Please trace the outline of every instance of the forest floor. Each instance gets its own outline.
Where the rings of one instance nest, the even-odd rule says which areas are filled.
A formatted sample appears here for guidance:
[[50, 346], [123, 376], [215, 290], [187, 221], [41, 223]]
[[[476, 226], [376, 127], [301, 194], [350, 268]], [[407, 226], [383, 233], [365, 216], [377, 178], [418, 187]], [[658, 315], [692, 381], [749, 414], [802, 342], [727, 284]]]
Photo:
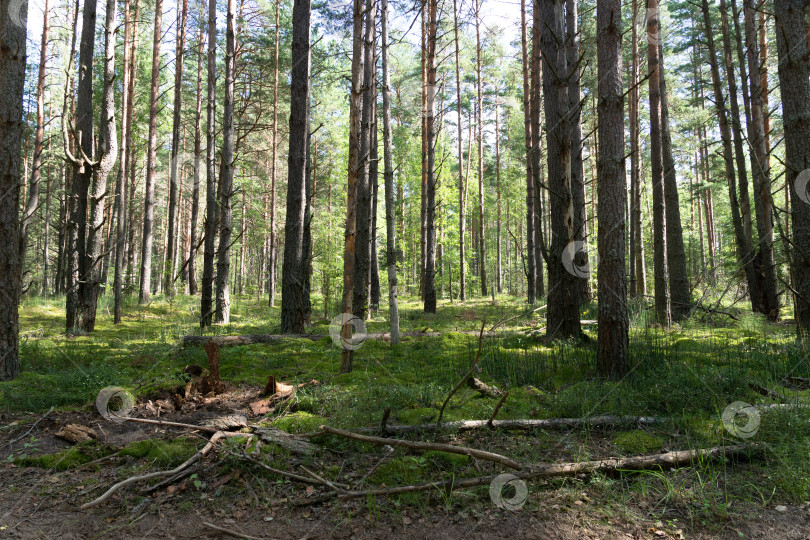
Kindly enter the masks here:
[[[769, 409], [728, 426], [722, 415], [734, 401], [754, 405], [810, 403], [810, 354], [794, 342], [792, 325], [772, 323], [730, 308], [738, 321], [723, 315], [700, 315], [666, 333], [646, 323], [643, 306], [633, 306], [631, 374], [618, 381], [601, 381], [594, 374], [595, 344], [545, 343], [541, 337], [544, 314], [506, 296], [457, 304], [441, 301], [438, 315], [424, 315], [416, 302], [402, 302], [402, 331], [442, 333], [437, 337], [406, 337], [400, 346], [369, 339], [355, 353], [353, 373], [338, 375], [341, 350], [328, 338], [221, 347], [220, 367], [225, 393], [178, 400], [190, 378], [185, 367], [208, 364], [203, 347], [181, 345], [183, 335], [199, 334], [195, 299], [184, 297], [127, 308], [123, 325], [113, 327], [104, 304], [93, 335], [65, 336], [62, 300], [27, 299], [21, 310], [21, 377], [0, 387], [0, 538], [212, 538], [232, 536], [278, 538], [810, 538], [810, 410], [799, 407]], [[447, 443], [495, 452], [524, 464], [571, 462], [760, 442], [766, 450], [672, 469], [604, 472], [526, 481], [527, 495], [513, 511], [497, 507], [487, 485], [449, 491], [437, 488], [421, 492], [316, 502], [331, 493], [330, 487], [294, 482], [257, 464], [365, 489], [457, 480], [509, 472], [502, 465], [462, 455], [377, 446], [329, 435], [309, 436], [318, 451], [301, 456], [273, 444], [250, 445], [252, 460], [245, 455], [246, 439], [238, 436], [219, 443], [180, 478], [149, 491], [164, 478], [128, 485], [94, 509], [79, 509], [121, 479], [179, 466], [203, 447], [212, 434], [190, 429], [104, 419], [93, 404], [101, 388], [120, 385], [137, 398], [129, 416], [199, 425], [227, 415], [242, 414], [250, 425], [276, 428], [292, 434], [312, 434], [322, 425], [351, 430], [380, 425], [386, 407], [391, 410], [388, 426], [435, 423], [445, 397], [475, 362], [482, 320], [498, 334], [484, 339], [476, 378], [509, 394], [497, 414], [498, 419], [586, 418], [604, 414], [656, 417], [656, 423], [515, 431], [486, 429], [389, 435], [405, 439]], [[235, 297], [231, 325], [216, 326], [209, 335], [278, 334], [279, 308], [267, 308], [264, 299]], [[488, 420], [499, 402], [463, 385], [448, 403], [443, 420]], [[300, 389], [272, 413], [253, 414], [269, 375], [291, 385], [319, 381]], [[67, 424], [86, 425], [98, 434], [95, 440], [74, 445], [55, 435]], [[387, 330], [383, 313], [368, 322], [369, 333]], [[313, 334], [328, 334], [329, 319], [314, 317]], [[594, 307], [585, 308], [582, 320], [595, 319]], [[595, 326], [585, 330], [595, 340]]]

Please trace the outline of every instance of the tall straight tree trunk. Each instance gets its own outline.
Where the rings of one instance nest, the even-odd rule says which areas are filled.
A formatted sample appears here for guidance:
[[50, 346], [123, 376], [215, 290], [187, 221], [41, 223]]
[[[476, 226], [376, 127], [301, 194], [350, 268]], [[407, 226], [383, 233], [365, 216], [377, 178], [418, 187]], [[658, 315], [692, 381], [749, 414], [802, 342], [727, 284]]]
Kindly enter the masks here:
[[426, 20], [427, 0], [421, 0], [421, 16], [421, 74], [422, 80], [421, 89], [421, 183], [420, 200], [421, 204], [420, 211], [420, 254], [419, 291], [420, 297], [424, 302], [425, 296], [426, 246], [427, 220], [426, 222], [427, 194], [427, 92], [427, 24]]
[[306, 180], [310, 89], [309, 85], [310, 69], [310, 0], [295, 0], [293, 10], [293, 27], [291, 89], [290, 130], [289, 135], [287, 208], [285, 227], [284, 259], [282, 273], [282, 298], [281, 327], [283, 333], [303, 333], [309, 314], [309, 291], [304, 277], [308, 270], [308, 248], [306, 236], [307, 191]]
[[581, 289], [579, 280], [587, 275], [580, 266], [576, 265], [575, 223], [571, 157], [572, 143], [572, 129], [569, 115], [568, 80], [560, 74], [569, 74], [565, 45], [565, 31], [564, 4], [562, 0], [537, 0], [535, 6], [542, 22], [541, 41], [543, 64], [543, 90], [546, 113], [548, 161], [548, 177], [551, 217], [551, 243], [547, 260], [549, 275], [549, 285], [547, 319], [547, 336], [552, 339], [580, 338], [581, 332], [579, 307]]
[[[133, 132], [132, 128], [133, 122], [135, 94], [134, 92], [137, 73], [137, 57], [136, 52], [139, 44], [138, 29], [140, 14], [140, 5], [139, 0], [135, 0], [134, 16], [132, 22], [132, 39], [130, 47], [130, 57], [129, 92], [130, 96], [127, 113], [129, 129], [127, 135], [127, 157], [125, 161], [129, 163], [129, 169], [124, 171], [125, 179], [129, 176], [128, 216], [128, 232], [125, 250], [127, 284], [132, 285], [135, 279], [134, 265], [136, 252], [135, 237], [137, 226], [135, 216], [136, 171], [138, 164], [138, 148], [132, 143]], [[124, 187], [128, 182], [124, 180]]]
[[498, 103], [498, 91], [496, 88], [495, 105], [495, 146], [496, 162], [495, 166], [496, 178], [496, 190], [497, 208], [496, 231], [496, 290], [498, 294], [502, 292], [502, 248], [501, 237], [502, 227], [501, 216], [502, 212], [501, 199], [501, 178], [500, 127]]
[[83, 13], [78, 79], [78, 93], [76, 101], [75, 127], [76, 149], [80, 157], [69, 156], [75, 167], [71, 190], [70, 211], [70, 221], [68, 241], [68, 262], [66, 312], [66, 326], [68, 333], [76, 330], [81, 322], [80, 316], [81, 302], [83, 290], [80, 282], [85, 278], [88, 195], [94, 167], [92, 162], [94, 154], [93, 135], [93, 107], [92, 68], [95, 40], [96, 0], [86, 0]]
[[[41, 292], [42, 296], [46, 298], [50, 295], [50, 251], [51, 195], [53, 179], [53, 166], [49, 164], [46, 180], [46, 188], [43, 227], [43, 244], [42, 248], [43, 268], [43, 278]], [[49, 139], [49, 152], [52, 152], [53, 139]], [[50, 111], [53, 111], [53, 107], [50, 107]]]
[[480, 12], [480, 0], [475, 0], [476, 34], [476, 69], [477, 91], [477, 109], [478, 113], [477, 132], [478, 183], [478, 235], [479, 247], [478, 251], [479, 259], [479, 273], [481, 284], [481, 296], [487, 296], [487, 283], [486, 262], [484, 216], [483, 141], [483, 103], [482, 99], [483, 85], [481, 63], [482, 52], [480, 34], [481, 17]]
[[669, 114], [664, 65], [663, 44], [659, 42], [658, 52], [659, 58], [659, 79], [660, 83], [662, 151], [666, 215], [667, 251], [667, 264], [669, 275], [669, 288], [672, 320], [676, 322], [683, 320], [688, 316], [691, 309], [691, 297], [683, 238], [683, 232], [681, 220], [676, 172], [669, 126]]
[[366, 20], [364, 44], [364, 80], [359, 153], [360, 159], [360, 173], [357, 184], [356, 246], [353, 282], [353, 315], [362, 320], [366, 318], [368, 303], [368, 284], [370, 264], [371, 212], [370, 156], [372, 121], [372, 101], [374, 93], [373, 88], [376, 83], [373, 60], [376, 35], [376, 0], [370, 0], [366, 13]]
[[524, 123], [526, 164], [526, 234], [527, 241], [526, 258], [527, 300], [530, 305], [536, 304], [537, 262], [535, 256], [535, 227], [536, 217], [533, 168], [532, 142], [534, 135], [532, 129], [532, 107], [534, 103], [531, 97], [530, 66], [527, 32], [526, 0], [521, 0], [521, 41], [523, 88]]
[[130, 42], [133, 38], [132, 33], [133, 22], [131, 12], [131, 0], [125, 0], [124, 15], [124, 24], [122, 94], [122, 119], [119, 164], [116, 183], [118, 187], [116, 195], [118, 202], [118, 211], [116, 229], [115, 255], [113, 285], [114, 302], [113, 319], [115, 324], [120, 324], [122, 319], [123, 283], [123, 276], [126, 242], [127, 210], [127, 174], [130, 156], [131, 130], [133, 88], [130, 84], [131, 76], [131, 64], [134, 60], [130, 46]]
[[22, 269], [19, 254], [19, 231], [20, 163], [23, 126], [23, 97], [26, 62], [26, 27], [28, 6], [27, 1], [18, 6], [19, 11], [13, 11], [9, 2], [4, 0], [0, 6], [0, 72], [2, 76], [0, 99], [0, 193], [4, 194], [0, 199], [0, 236], [3, 240], [0, 250], [0, 380], [13, 380], [20, 372], [18, 349], [19, 332], [18, 303], [21, 292]]
[[773, 206], [768, 151], [765, 138], [763, 102], [756, 27], [757, 6], [754, 0], [744, 0], [745, 33], [749, 78], [752, 128], [749, 137], [752, 150], [754, 189], [759, 245], [760, 267], [756, 270], [761, 277], [762, 291], [765, 313], [769, 320], [776, 321], [779, 316], [779, 305], [773, 244]]
[[177, 220], [179, 211], [179, 192], [178, 187], [179, 177], [182, 173], [182, 167], [185, 160], [180, 151], [182, 100], [183, 69], [184, 65], [186, 26], [188, 7], [188, 0], [182, 0], [178, 21], [175, 61], [174, 101], [172, 123], [172, 144], [170, 157], [169, 206], [167, 226], [167, 248], [163, 271], [163, 287], [165, 295], [172, 297], [175, 291], [174, 281], [176, 250], [176, 241], [178, 234]]
[[801, 0], [774, 0], [778, 56], [778, 71], [780, 87], [791, 91], [783, 91], [783, 119], [785, 134], [785, 160], [786, 180], [793, 203], [791, 208], [792, 234], [792, 248], [791, 273], [794, 281], [795, 297], [794, 311], [799, 339], [804, 339], [810, 329], [810, 240], [810, 204], [806, 203], [808, 192], [807, 188], [810, 177], [810, 65], [807, 60], [808, 46], [805, 24], [808, 6]]
[[545, 293], [545, 286], [543, 272], [543, 261], [547, 253], [545, 233], [543, 225], [546, 218], [544, 190], [543, 181], [543, 167], [541, 163], [542, 154], [541, 105], [543, 63], [541, 51], [542, 21], [539, 3], [535, 0], [533, 11], [532, 46], [531, 57], [530, 105], [531, 123], [531, 169], [533, 185], [533, 204], [534, 222], [532, 227], [534, 232], [535, 288], [536, 298], [542, 298]]
[[[40, 57], [38, 69], [36, 101], [36, 128], [31, 173], [29, 181], [28, 198], [22, 215], [20, 225], [19, 254], [21, 268], [25, 269], [25, 260], [28, 241], [28, 229], [32, 222], [39, 203], [39, 188], [41, 179], [42, 159], [44, 136], [44, 98], [48, 40], [50, 26], [49, 19], [49, 1], [45, 0], [43, 15], [43, 27], [40, 48]], [[49, 219], [46, 214], [45, 219]]]
[[438, 19], [437, 18], [438, 0], [427, 0], [428, 18], [427, 23], [427, 49], [426, 53], [427, 87], [427, 157], [426, 230], [426, 266], [424, 312], [429, 313], [435, 313], [437, 301], [435, 283], [437, 246], [436, 241], [436, 161], [435, 152], [437, 133], [435, 111], [435, 96], [437, 80], [436, 68], [437, 36]]
[[116, 162], [118, 147], [115, 122], [114, 89], [115, 69], [115, 33], [117, 8], [115, 0], [107, 0], [104, 30], [105, 39], [102, 102], [99, 126], [99, 149], [100, 161], [93, 179], [90, 195], [90, 215], [88, 231], [84, 277], [80, 292], [79, 326], [86, 332], [93, 332], [95, 324], [98, 299], [101, 287], [103, 250], [103, 230], [108, 178]]
[[198, 251], [197, 226], [199, 211], [200, 181], [200, 170], [202, 158], [201, 147], [202, 94], [203, 52], [205, 41], [204, 25], [205, 5], [204, 0], [200, 2], [199, 19], [199, 30], [197, 58], [197, 73], [195, 115], [193, 182], [190, 215], [190, 230], [188, 268], [189, 294], [196, 295], [198, 290], [197, 277], [197, 265], [196, 261]]
[[147, 146], [147, 167], [144, 191], [143, 228], [141, 259], [141, 270], [139, 292], [139, 303], [148, 303], [151, 293], [153, 236], [154, 218], [154, 204], [157, 149], [157, 123], [160, 64], [161, 57], [160, 48], [162, 33], [162, 0], [156, 0], [155, 4], [151, 78], [150, 93], [149, 124]]
[[457, 132], [458, 174], [459, 206], [459, 301], [463, 303], [466, 299], [466, 284], [465, 241], [466, 185], [463, 178], [464, 174], [463, 156], [462, 113], [461, 96], [462, 92], [460, 72], [459, 45], [459, 28], [457, 0], [454, 0], [453, 6], [454, 12], [454, 24], [455, 66], [457, 97], [457, 111], [458, 115]]
[[[715, 102], [722, 142], [725, 168], [725, 175], [727, 179], [732, 220], [735, 236], [739, 261], [745, 271], [753, 310], [759, 312], [762, 308], [759, 281], [756, 276], [753, 264], [752, 246], [746, 233], [737, 192], [730, 125], [727, 116], [723, 91], [719, 70], [717, 57], [712, 32], [706, 32], [710, 66], [715, 98]], [[706, 222], [708, 231], [709, 248], [712, 270], [714, 274], [716, 241], [712, 216], [711, 191], [708, 191], [705, 201]], [[708, 1], [704, 0], [702, 5], [704, 28], [711, 28], [711, 22]], [[747, 193], [747, 178], [740, 178], [740, 194]], [[704, 169], [708, 172], [708, 149], [704, 153]]]
[[[581, 98], [579, 60], [579, 38], [577, 24], [577, 0], [566, 0], [566, 30], [568, 77], [568, 87], [569, 109], [568, 114], [571, 124], [571, 172], [572, 194], [574, 209], [574, 218], [575, 240], [585, 247], [587, 240], [587, 220], [585, 204], [585, 188], [582, 155]], [[581, 301], [586, 301], [591, 297], [590, 276], [590, 271], [580, 279]]]
[[219, 206], [219, 245], [217, 253], [216, 294], [216, 304], [215, 321], [226, 324], [230, 322], [230, 297], [229, 288], [231, 239], [233, 222], [234, 134], [235, 63], [235, 0], [228, 0], [226, 36], [225, 79], [225, 98], [223, 106], [223, 138], [221, 162], [220, 168], [222, 172], [219, 188], [220, 199]]
[[[397, 262], [394, 191], [394, 173], [392, 155], [391, 105], [390, 92], [390, 77], [388, 61], [388, 9], [387, 0], [381, 0], [381, 46], [382, 78], [383, 118], [383, 143], [386, 225], [386, 261], [388, 280], [389, 322], [392, 346], [400, 343], [396, 263]], [[457, 83], [459, 82], [458, 71], [458, 55], [456, 61], [457, 75]], [[463, 232], [460, 243], [463, 247]], [[459, 132], [461, 125], [459, 112]], [[460, 176], [462, 169], [459, 165]], [[459, 136], [459, 150], [461, 139]]]
[[598, 239], [599, 254], [598, 277], [598, 332], [597, 369], [602, 377], [618, 377], [629, 371], [629, 324], [627, 308], [627, 291], [625, 277], [625, 215], [627, 191], [625, 177], [624, 114], [623, 105], [621, 37], [622, 33], [621, 0], [598, 0], [597, 9], [598, 92], [599, 96], [598, 115], [599, 159], [598, 166], [598, 214], [599, 218]]
[[216, 98], [216, 0], [209, 0], [208, 11], [207, 88], [206, 166], [206, 213], [204, 225], [204, 245], [203, 268], [201, 291], [201, 319], [200, 324], [203, 328], [211, 325], [214, 312], [213, 303], [213, 287], [218, 205], [217, 198], [215, 135], [216, 131], [215, 120]]
[[655, 310], [658, 323], [666, 327], [671, 325], [671, 311], [669, 289], [669, 274], [667, 256], [667, 232], [664, 171], [662, 140], [662, 122], [661, 105], [660, 66], [658, 50], [660, 37], [660, 26], [658, 0], [647, 0], [647, 26], [650, 118], [651, 160], [653, 195], [654, 272], [655, 292]]
[[[350, 121], [347, 193], [346, 205], [347, 211], [344, 240], [344, 257], [343, 290], [341, 308], [344, 323], [353, 311], [353, 279], [355, 272], [355, 266], [357, 211], [357, 186], [361, 170], [360, 142], [364, 93], [363, 89], [365, 72], [364, 41], [363, 35], [366, 6], [364, 0], [353, 0], [353, 30], [352, 79], [350, 102]], [[348, 373], [352, 371], [353, 349], [343, 346], [340, 368], [340, 373]], [[351, 325], [344, 324], [342, 328], [342, 339], [351, 340]]]
[[270, 198], [270, 225], [268, 279], [267, 279], [269, 295], [268, 302], [270, 307], [274, 307], [275, 301], [276, 278], [274, 262], [276, 258], [277, 246], [277, 241], [275, 227], [275, 206], [277, 167], [278, 97], [280, 25], [279, 20], [281, 0], [276, 0], [275, 13], [274, 70], [272, 151], [271, 193]]
[[639, 118], [640, 98], [639, 80], [640, 66], [638, 40], [639, 42], [637, 20], [638, 16], [638, 0], [632, 0], [631, 73], [631, 87], [629, 91], [629, 121], [631, 170], [630, 174], [631, 188], [630, 219], [631, 223], [630, 246], [630, 272], [629, 291], [631, 295], [642, 296], [646, 295], [646, 277], [644, 267], [643, 244], [643, 234], [641, 226], [641, 186], [640, 163], [641, 159], [639, 142], [640, 134]]

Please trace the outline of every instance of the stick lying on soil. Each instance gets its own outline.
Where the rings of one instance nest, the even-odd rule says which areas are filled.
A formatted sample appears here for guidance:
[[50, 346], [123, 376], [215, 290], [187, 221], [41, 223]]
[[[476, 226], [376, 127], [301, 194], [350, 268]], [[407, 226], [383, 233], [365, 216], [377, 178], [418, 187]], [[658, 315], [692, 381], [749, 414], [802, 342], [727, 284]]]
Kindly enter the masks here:
[[130, 484], [159, 477], [176, 475], [202, 458], [209, 452], [220, 439], [227, 437], [241, 436], [246, 437], [253, 437], [253, 434], [245, 433], [236, 433], [219, 431], [214, 434], [206, 445], [199, 451], [186, 461], [174, 469], [165, 471], [159, 471], [143, 475], [131, 477], [115, 484], [99, 497], [91, 502], [83, 504], [80, 508], [84, 510], [94, 507], [104, 502], [120, 489]]
[[[543, 429], [570, 428], [582, 426], [598, 427], [605, 426], [641, 424], [646, 425], [660, 423], [666, 420], [662, 418], [637, 416], [618, 416], [605, 415], [600, 416], [577, 418], [528, 419], [506, 420], [493, 420], [491, 427], [486, 420], [463, 420], [451, 422], [409, 425], [386, 425], [386, 431], [390, 433], [406, 433], [444, 431], [465, 431], [490, 427], [498, 429], [529, 430]], [[379, 432], [379, 427], [369, 427], [358, 430], [364, 433]]]
[[432, 451], [440, 451], [468, 456], [501, 464], [516, 470], [520, 470], [524, 467], [519, 463], [507, 457], [487, 451], [446, 444], [404, 440], [379, 437], [364, 435], [351, 432], [322, 425], [319, 429], [323, 432], [336, 435], [351, 439], [373, 444], [405, 447], [417, 450]]
[[[513, 474], [516, 478], [529, 479], [573, 476], [584, 473], [619, 471], [631, 471], [688, 466], [699, 460], [720, 458], [743, 454], [750, 451], [762, 451], [764, 445], [736, 445], [704, 449], [677, 451], [653, 455], [645, 455], [626, 458], [612, 458], [592, 461], [535, 465]], [[455, 479], [437, 482], [388, 488], [357, 491], [350, 491], [340, 494], [332, 492], [309, 500], [305, 499], [292, 503], [296, 506], [320, 503], [336, 497], [340, 499], [360, 498], [370, 496], [383, 496], [436, 489], [448, 492], [456, 489], [474, 487], [491, 483], [497, 477], [494, 475], [464, 479]]]

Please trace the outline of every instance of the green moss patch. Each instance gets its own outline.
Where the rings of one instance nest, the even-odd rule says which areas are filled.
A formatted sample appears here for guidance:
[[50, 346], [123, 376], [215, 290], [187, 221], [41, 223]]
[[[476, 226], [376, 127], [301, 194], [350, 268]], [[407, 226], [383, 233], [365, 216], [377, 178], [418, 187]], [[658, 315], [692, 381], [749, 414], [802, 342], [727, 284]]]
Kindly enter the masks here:
[[110, 448], [95, 441], [87, 441], [89, 442], [80, 443], [61, 452], [51, 454], [47, 454], [34, 457], [28, 456], [11, 460], [16, 464], [22, 466], [31, 466], [57, 470], [61, 471], [71, 469], [83, 464], [101, 458], [113, 452]]
[[317, 430], [319, 426], [329, 423], [326, 418], [303, 411], [299, 411], [292, 414], [279, 418], [273, 423], [274, 427], [281, 429], [290, 433], [303, 433]]
[[660, 450], [664, 444], [664, 440], [660, 437], [643, 430], [632, 430], [618, 433], [612, 437], [613, 443], [619, 447], [624, 452], [628, 454], [648, 454]]
[[182, 463], [191, 457], [197, 450], [197, 441], [193, 439], [183, 437], [169, 441], [158, 439], [150, 439], [133, 442], [128, 445], [119, 452], [119, 456], [129, 456], [138, 459], [145, 459], [159, 466], [166, 467], [176, 466]]

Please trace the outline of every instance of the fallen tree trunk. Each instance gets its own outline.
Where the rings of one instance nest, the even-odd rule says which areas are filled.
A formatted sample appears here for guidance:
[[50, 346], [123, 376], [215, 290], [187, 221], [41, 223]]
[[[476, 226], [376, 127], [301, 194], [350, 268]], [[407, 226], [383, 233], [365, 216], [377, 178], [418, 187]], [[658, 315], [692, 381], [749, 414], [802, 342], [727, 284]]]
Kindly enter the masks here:
[[[514, 477], [522, 479], [533, 479], [572, 476], [585, 473], [645, 470], [689, 466], [698, 460], [716, 459], [744, 454], [751, 451], [758, 452], [764, 449], [764, 445], [735, 445], [731, 446], [669, 452], [662, 454], [636, 456], [627, 458], [612, 458], [592, 461], [536, 465], [514, 473]], [[463, 479], [452, 479], [444, 481], [413, 485], [357, 491], [348, 491], [340, 494], [332, 492], [309, 500], [303, 499], [292, 504], [297, 506], [320, 503], [333, 498], [346, 499], [374, 496], [386, 496], [419, 491], [438, 490], [449, 492], [456, 489], [466, 488], [489, 484], [495, 479], [496, 475]]]
[[[305, 339], [316, 341], [330, 337], [329, 334], [257, 334], [251, 335], [209, 336], [202, 336], [188, 335], [183, 337], [182, 346], [195, 346], [204, 345], [210, 341], [220, 346], [230, 346], [266, 343], [276, 343], [285, 339]], [[423, 338], [440, 337], [445, 333], [439, 332], [404, 332], [399, 335], [405, 337]], [[366, 339], [385, 341], [390, 341], [390, 332], [370, 333], [366, 335]], [[468, 335], [480, 335], [476, 331], [461, 331], [453, 333]], [[495, 337], [497, 332], [484, 332], [483, 337]]]
[[319, 426], [322, 432], [368, 443], [380, 445], [387, 445], [393, 447], [404, 447], [417, 450], [430, 451], [439, 451], [463, 455], [485, 460], [501, 464], [516, 470], [520, 470], [524, 467], [519, 463], [502, 455], [482, 450], [475, 449], [446, 444], [404, 440], [379, 437], [365, 435], [334, 428], [327, 426]]
[[[493, 420], [491, 427], [495, 429], [527, 430], [569, 428], [584, 426], [594, 427], [637, 424], [644, 425], [652, 425], [667, 420], [662, 418], [637, 416], [618, 416], [604, 415], [600, 416], [579, 418], [526, 419], [510, 420]], [[386, 425], [385, 431], [389, 433], [409, 433], [443, 431], [466, 431], [490, 427], [487, 420], [463, 420], [451, 422], [409, 425]], [[379, 427], [369, 427], [359, 430], [364, 433], [373, 433], [381, 431]]]

